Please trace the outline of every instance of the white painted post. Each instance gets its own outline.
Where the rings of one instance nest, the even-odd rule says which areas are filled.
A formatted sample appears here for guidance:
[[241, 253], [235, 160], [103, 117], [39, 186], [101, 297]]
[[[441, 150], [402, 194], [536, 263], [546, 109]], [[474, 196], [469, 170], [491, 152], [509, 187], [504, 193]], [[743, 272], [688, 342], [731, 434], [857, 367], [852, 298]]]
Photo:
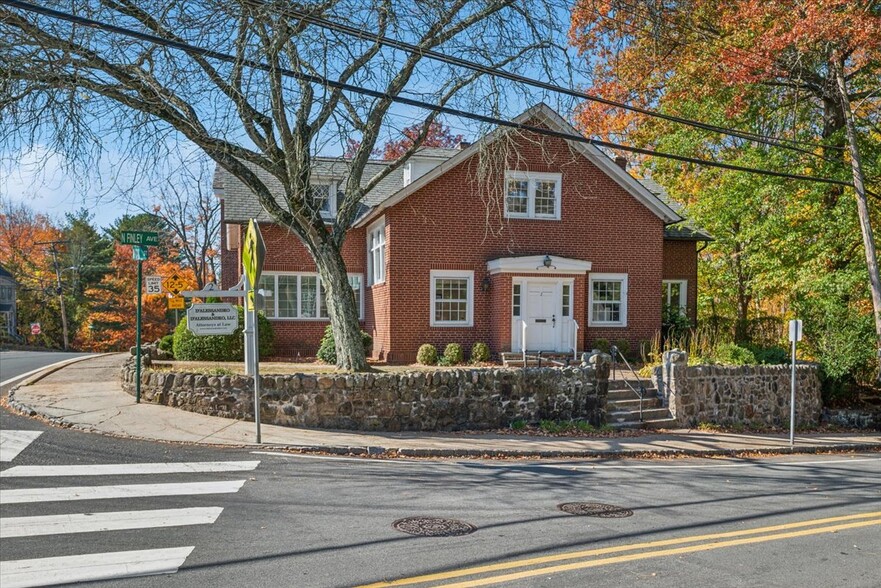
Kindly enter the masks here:
[[521, 348], [523, 359], [524, 369], [527, 364], [526, 349], [526, 338], [527, 324], [525, 320], [521, 319], [522, 328], [521, 337]]
[[577, 321], [573, 320], [574, 328], [573, 354], [573, 361], [576, 362], [578, 361], [578, 350], [577, 346], [578, 342], [578, 337], [579, 325]]
[[791, 391], [790, 414], [790, 447], [794, 446], [795, 422], [796, 379], [796, 343], [802, 339], [802, 320], [789, 320], [789, 339], [791, 343]]

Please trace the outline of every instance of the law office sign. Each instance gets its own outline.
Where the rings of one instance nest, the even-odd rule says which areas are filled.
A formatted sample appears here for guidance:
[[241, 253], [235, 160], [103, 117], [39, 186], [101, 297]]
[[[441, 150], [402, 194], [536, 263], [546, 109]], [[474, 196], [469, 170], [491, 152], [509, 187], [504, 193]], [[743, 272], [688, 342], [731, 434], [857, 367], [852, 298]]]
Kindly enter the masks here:
[[206, 303], [204, 304], [193, 304], [187, 311], [187, 326], [194, 335], [232, 335], [238, 326], [238, 310], [230, 303]]

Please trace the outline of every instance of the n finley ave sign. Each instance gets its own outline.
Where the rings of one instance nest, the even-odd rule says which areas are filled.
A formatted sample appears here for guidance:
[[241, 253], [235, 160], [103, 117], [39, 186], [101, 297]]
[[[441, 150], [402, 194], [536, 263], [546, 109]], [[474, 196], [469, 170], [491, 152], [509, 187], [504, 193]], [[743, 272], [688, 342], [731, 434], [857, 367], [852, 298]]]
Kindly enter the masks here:
[[205, 304], [194, 304], [187, 311], [187, 326], [194, 335], [232, 335], [238, 326], [238, 310], [230, 303], [207, 303]]

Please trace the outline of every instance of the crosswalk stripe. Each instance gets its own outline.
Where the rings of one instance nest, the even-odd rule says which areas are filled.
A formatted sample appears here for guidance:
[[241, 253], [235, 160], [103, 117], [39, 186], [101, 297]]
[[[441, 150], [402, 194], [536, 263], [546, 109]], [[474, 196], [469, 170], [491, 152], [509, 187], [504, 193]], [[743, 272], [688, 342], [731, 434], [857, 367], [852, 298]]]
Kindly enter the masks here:
[[5, 504], [102, 499], [148, 497], [229, 493], [236, 493], [243, 485], [245, 480], [231, 481], [118, 485], [61, 487], [17, 489], [4, 490], [0, 495], [0, 505]]
[[253, 470], [259, 465], [261, 461], [219, 461], [215, 462], [146, 463], [132, 464], [63, 465], [41, 466], [15, 466], [0, 472], [0, 478], [23, 477], [97, 476], [110, 475], [134, 475], [151, 474], [156, 475], [182, 473], [209, 473], [246, 471]]
[[188, 508], [130, 511], [105, 512], [21, 517], [10, 517], [0, 518], [0, 539], [63, 534], [184, 526], [214, 523], [224, 509], [220, 507], [203, 507], [201, 508]]
[[23, 430], [0, 430], [0, 462], [10, 462], [22, 451], [26, 448], [38, 437], [43, 433], [41, 431]]
[[21, 588], [123, 578], [136, 576], [175, 573], [193, 550], [194, 546], [185, 547], [101, 553], [72, 556], [67, 556], [0, 562], [0, 584], [5, 588]]

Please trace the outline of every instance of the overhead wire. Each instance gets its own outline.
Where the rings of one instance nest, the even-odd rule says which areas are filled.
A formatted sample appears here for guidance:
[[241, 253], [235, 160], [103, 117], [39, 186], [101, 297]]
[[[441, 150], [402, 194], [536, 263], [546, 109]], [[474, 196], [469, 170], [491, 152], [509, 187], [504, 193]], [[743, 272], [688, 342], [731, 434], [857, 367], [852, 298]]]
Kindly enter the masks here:
[[240, 59], [235, 56], [178, 41], [83, 17], [18, 0], [0, 0], [0, 3], [20, 10], [144, 41], [223, 62], [244, 65], [261, 71], [277, 73], [283, 76], [340, 90], [461, 118], [574, 142], [669, 159], [686, 163], [788, 179], [852, 187], [852, 182], [819, 176], [812, 176], [744, 166], [684, 156], [594, 139], [580, 135], [535, 126], [436, 104], [329, 79], [322, 76], [275, 67], [249, 59]]
[[418, 53], [430, 59], [461, 67], [496, 77], [532, 86], [541, 89], [638, 113], [644, 115], [708, 131], [736, 137], [749, 141], [799, 152], [820, 158], [824, 156], [809, 150], [794, 145], [800, 143], [819, 149], [827, 146], [811, 142], [777, 138], [672, 115], [606, 98], [578, 90], [561, 86], [454, 56], [435, 50], [423, 48], [408, 42], [367, 32], [362, 29], [327, 19], [290, 6], [281, 6], [261, 0], [243, 0], [246, 4], [268, 8], [326, 29], [333, 30], [356, 38], [373, 41], [382, 45], [411, 53]]

